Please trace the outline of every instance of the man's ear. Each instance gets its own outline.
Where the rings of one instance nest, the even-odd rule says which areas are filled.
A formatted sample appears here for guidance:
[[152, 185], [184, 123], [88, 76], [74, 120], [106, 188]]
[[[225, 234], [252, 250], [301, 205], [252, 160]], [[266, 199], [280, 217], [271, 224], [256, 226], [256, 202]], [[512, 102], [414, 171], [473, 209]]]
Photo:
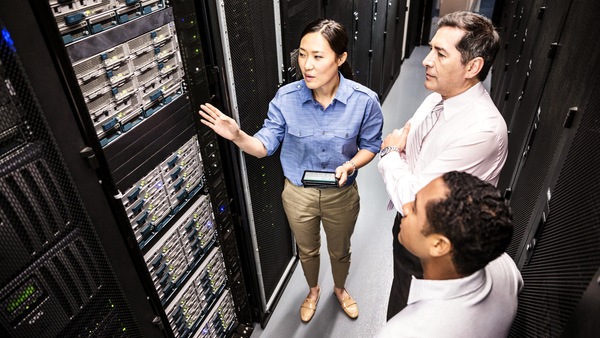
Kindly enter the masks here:
[[449, 239], [443, 235], [437, 234], [433, 234], [432, 237], [433, 242], [430, 248], [430, 255], [433, 257], [440, 257], [446, 255], [450, 253], [452, 249], [452, 245]]
[[482, 57], [476, 57], [468, 62], [467, 65], [467, 70], [466, 77], [469, 79], [476, 77], [483, 68], [484, 64], [484, 61]]

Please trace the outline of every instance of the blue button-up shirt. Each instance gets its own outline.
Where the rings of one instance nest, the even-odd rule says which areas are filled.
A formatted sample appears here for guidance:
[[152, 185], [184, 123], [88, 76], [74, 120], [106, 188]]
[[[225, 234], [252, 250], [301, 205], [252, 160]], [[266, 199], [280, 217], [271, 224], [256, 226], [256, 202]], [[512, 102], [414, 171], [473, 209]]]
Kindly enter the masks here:
[[[352, 158], [361, 148], [377, 154], [380, 149], [383, 121], [383, 116], [377, 94], [368, 88], [353, 81], [345, 79], [340, 73], [340, 83], [334, 99], [328, 107], [324, 108], [313, 98], [311, 90], [306, 87], [304, 80], [294, 82], [280, 88], [269, 105], [268, 115], [262, 128], [254, 136], [260, 140], [267, 150], [267, 155], [272, 155], [281, 144], [281, 152], [280, 159], [285, 177], [298, 186], [302, 185], [301, 179], [305, 170], [322, 171], [335, 171], [336, 168]], [[345, 185], [352, 184], [357, 175], [353, 175]]]

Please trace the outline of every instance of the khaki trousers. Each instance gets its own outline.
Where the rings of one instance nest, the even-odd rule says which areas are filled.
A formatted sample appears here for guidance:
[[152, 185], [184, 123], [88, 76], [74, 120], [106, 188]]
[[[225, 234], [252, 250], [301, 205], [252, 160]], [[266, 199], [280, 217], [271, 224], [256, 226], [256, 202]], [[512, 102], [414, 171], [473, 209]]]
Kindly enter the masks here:
[[356, 182], [347, 187], [337, 188], [308, 188], [296, 186], [286, 179], [282, 196], [283, 206], [299, 249], [299, 254], [305, 277], [310, 288], [317, 286], [320, 264], [320, 248], [321, 244], [320, 225], [322, 221], [326, 237], [328, 250], [331, 264], [334, 283], [337, 288], [343, 288], [349, 271], [351, 254], [351, 238], [360, 209], [358, 189]]

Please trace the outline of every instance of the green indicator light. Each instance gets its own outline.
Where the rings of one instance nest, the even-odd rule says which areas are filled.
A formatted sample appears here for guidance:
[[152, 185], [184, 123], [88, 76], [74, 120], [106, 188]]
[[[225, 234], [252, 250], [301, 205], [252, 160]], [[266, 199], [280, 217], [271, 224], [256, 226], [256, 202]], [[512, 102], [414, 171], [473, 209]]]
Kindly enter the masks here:
[[28, 285], [15, 300], [9, 303], [6, 309], [8, 312], [12, 312], [18, 308], [21, 305], [31, 296], [35, 293], [36, 289], [34, 285]]

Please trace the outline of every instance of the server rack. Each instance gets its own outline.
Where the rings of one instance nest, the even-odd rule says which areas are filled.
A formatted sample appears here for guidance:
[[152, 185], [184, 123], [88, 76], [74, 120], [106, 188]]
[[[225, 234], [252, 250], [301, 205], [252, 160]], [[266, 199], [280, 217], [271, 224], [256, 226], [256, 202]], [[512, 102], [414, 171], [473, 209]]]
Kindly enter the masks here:
[[[235, 197], [232, 201], [234, 222], [239, 230], [242, 257], [250, 291], [249, 295], [255, 321], [266, 324], [297, 262], [295, 254], [295, 244], [284, 213], [280, 196], [284, 180], [278, 154], [261, 159], [243, 154], [229, 142], [222, 142], [222, 148], [230, 162], [226, 177]], [[244, 1], [210, 2], [211, 16], [218, 19], [213, 33], [221, 43], [221, 49], [214, 52], [219, 56], [215, 64], [226, 85], [224, 93], [227, 99], [221, 107], [225, 113], [234, 117], [245, 132], [252, 134], [259, 130], [266, 115], [268, 103], [283, 80], [283, 61], [279, 3], [271, 1], [248, 2]]]
[[[13, 21], [4, 24], [0, 19], [0, 78], [2, 84], [0, 88], [0, 233], [3, 239], [2, 254], [3, 259], [0, 286], [0, 300], [2, 307], [0, 318], [0, 333], [3, 337], [86, 336], [142, 337], [142, 330], [124, 293], [123, 286], [118, 280], [87, 213], [41, 108], [40, 103], [21, 62], [20, 49], [24, 44], [14, 42], [20, 35], [13, 33]], [[13, 15], [21, 14], [14, 10]]]
[[369, 88], [376, 92], [381, 98], [384, 92], [383, 83], [384, 74], [383, 73], [383, 64], [385, 49], [385, 36], [386, 22], [387, 2], [383, 1], [373, 1], [373, 12], [371, 34], [371, 46], [369, 50], [370, 60], [370, 75]]
[[[27, 19], [35, 18], [34, 27], [39, 26], [50, 53], [50, 72], [57, 73], [66, 97], [66, 109], [76, 121], [76, 127], [63, 127], [58, 116], [49, 116], [54, 134], [66, 133], [81, 147], [76, 151], [80, 162], [87, 162], [94, 170], [102, 192], [84, 190], [82, 180], [78, 184], [84, 199], [99, 204], [106, 214], [92, 215], [91, 219], [107, 251], [126, 251], [120, 259], [111, 254], [110, 264], [118, 271], [129, 270], [119, 281], [127, 287], [126, 297], [130, 298], [145, 336], [201, 337], [244, 336], [251, 332], [251, 319], [220, 157], [215, 136], [198, 123], [194, 106], [211, 98], [210, 90], [216, 86], [209, 81], [202, 53], [208, 39], [205, 22], [198, 21], [207, 18], [201, 3], [197, 9], [193, 1], [118, 1], [110, 0], [64, 1], [50, 0], [46, 2], [33, 1]], [[27, 2], [4, 8], [28, 7]], [[66, 144], [60, 151], [69, 152], [74, 150]], [[29, 64], [34, 73], [39, 65]], [[14, 23], [18, 30], [29, 29]], [[88, 210], [97, 207], [87, 205]]]
[[[569, 2], [564, 2], [546, 9], [541, 1], [526, 4], [521, 2], [511, 12], [532, 14], [525, 17], [521, 14], [512, 17], [519, 23], [504, 22], [503, 26], [514, 28], [504, 33], [503, 41], [507, 41], [506, 49], [494, 65], [499, 67], [493, 74], [492, 81], [502, 79], [493, 90], [495, 100], [505, 119], [509, 130], [509, 150], [507, 160], [501, 173], [498, 185], [514, 203], [515, 219], [516, 224], [528, 224], [535, 205], [536, 196], [544, 183], [546, 175], [536, 174], [529, 182], [527, 190], [517, 186], [519, 177], [528, 164], [531, 153], [531, 147], [536, 138], [542, 121], [551, 118], [548, 114], [550, 106], [542, 105], [540, 101], [550, 73], [556, 60], [550, 52], [559, 40], [563, 26], [557, 23], [565, 20]], [[516, 228], [514, 239], [508, 250], [509, 254], [514, 255], [521, 246], [526, 226]], [[545, 163], [552, 160], [558, 138], [552, 137], [543, 149], [538, 152], [547, 154], [541, 157]], [[544, 164], [542, 170], [550, 170], [550, 164]], [[503, 91], [503, 96], [497, 93]]]
[[[404, 57], [409, 58], [413, 50], [416, 46], [420, 45], [423, 28], [423, 17], [426, 5], [426, 1], [422, 0], [407, 0], [408, 11], [407, 16], [407, 21], [405, 41], [405, 51]], [[430, 15], [429, 13], [424, 15]]]
[[406, 4], [404, 0], [393, 2], [388, 2], [386, 10], [386, 22], [384, 34], [384, 55], [382, 67], [382, 93], [381, 98], [384, 101], [391, 88], [395, 79], [399, 76], [400, 68], [403, 59], [402, 48], [404, 37], [404, 24], [406, 9]]
[[510, 128], [509, 158], [498, 185], [510, 188], [508, 196], [514, 215], [515, 234], [508, 250], [521, 270], [525, 287], [519, 297], [519, 308], [509, 336], [513, 337], [532, 336], [557, 337], [596, 336], [600, 330], [595, 319], [600, 312], [598, 298], [598, 269], [600, 262], [597, 240], [599, 236], [596, 192], [598, 188], [598, 179], [594, 169], [599, 162], [597, 141], [598, 125], [598, 81], [600, 53], [592, 42], [600, 27], [594, 17], [600, 8], [596, 1], [570, 1], [550, 4], [542, 1], [529, 2], [513, 2], [506, 12], [520, 15], [506, 15], [502, 26], [511, 28], [507, 47], [497, 64], [507, 66], [495, 70], [496, 88], [505, 88], [493, 95], [507, 117]]

